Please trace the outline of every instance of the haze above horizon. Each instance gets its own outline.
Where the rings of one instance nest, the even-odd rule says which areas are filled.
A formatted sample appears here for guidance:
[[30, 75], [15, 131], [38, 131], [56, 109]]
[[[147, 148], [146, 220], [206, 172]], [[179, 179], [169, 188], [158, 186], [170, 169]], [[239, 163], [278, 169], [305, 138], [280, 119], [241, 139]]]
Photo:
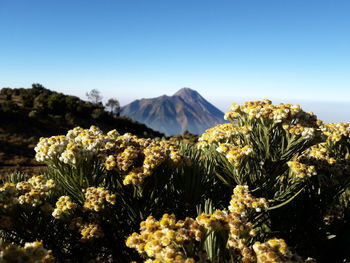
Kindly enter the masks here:
[[[169, 1], [164, 0], [102, 1], [49, 1], [3, 0], [0, 4], [0, 59], [0, 87], [28, 87], [37, 81], [50, 89], [84, 98], [85, 92], [97, 87], [105, 98], [116, 97], [122, 105], [139, 98], [173, 94], [182, 87], [190, 87], [221, 109], [228, 108], [227, 101], [268, 98], [276, 102], [318, 101], [324, 111], [330, 110], [328, 105], [348, 105], [350, 99], [350, 2], [346, 0], [247, 1], [235, 0], [230, 1], [188, 0]], [[343, 114], [343, 119], [350, 115], [350, 107], [341, 106], [334, 114]]]

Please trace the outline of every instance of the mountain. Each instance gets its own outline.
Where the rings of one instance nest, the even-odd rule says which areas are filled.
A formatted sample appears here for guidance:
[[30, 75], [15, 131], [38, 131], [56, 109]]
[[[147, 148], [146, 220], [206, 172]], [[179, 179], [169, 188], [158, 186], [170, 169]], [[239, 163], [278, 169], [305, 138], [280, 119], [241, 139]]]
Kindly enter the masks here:
[[164, 135], [149, 128], [142, 124], [131, 120], [125, 117], [120, 117], [106, 111], [101, 103], [96, 104], [82, 100], [74, 96], [70, 96], [55, 92], [45, 88], [39, 84], [33, 84], [32, 89], [26, 89], [22, 88], [18, 89], [4, 88], [0, 89], [0, 117], [1, 121], [0, 130], [0, 170], [6, 166], [28, 166], [37, 165], [34, 159], [34, 148], [40, 137], [46, 137], [65, 134], [70, 129], [77, 126], [88, 128], [92, 125], [98, 126], [105, 132], [115, 129], [121, 134], [128, 132], [143, 137], [163, 137]]
[[153, 129], [164, 133], [168, 136], [182, 133], [186, 131], [196, 134], [201, 134], [207, 129], [220, 123], [224, 123], [224, 113], [222, 112], [206, 100], [196, 91], [189, 88], [182, 88], [172, 96], [163, 95], [159, 97], [146, 99], [136, 100], [129, 104], [121, 108], [121, 115], [129, 117], [134, 120], [145, 124]]

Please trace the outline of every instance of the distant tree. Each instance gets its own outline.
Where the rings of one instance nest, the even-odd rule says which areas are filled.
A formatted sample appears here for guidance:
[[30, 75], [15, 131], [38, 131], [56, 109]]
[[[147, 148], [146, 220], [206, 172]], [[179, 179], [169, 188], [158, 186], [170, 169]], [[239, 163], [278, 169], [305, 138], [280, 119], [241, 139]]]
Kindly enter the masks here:
[[51, 93], [51, 91], [47, 89], [42, 85], [38, 83], [34, 83], [32, 84], [32, 88], [29, 92], [31, 95], [36, 96], [37, 96], [44, 93]]
[[120, 104], [118, 100], [113, 98], [112, 98], [107, 101], [106, 106], [109, 107], [110, 111], [118, 116], [120, 115]]
[[36, 89], [41, 90], [45, 89], [45, 87], [39, 83], [33, 83], [32, 85], [32, 89]]
[[96, 89], [92, 89], [91, 91], [86, 93], [87, 98], [92, 102], [92, 103], [97, 104], [101, 102], [103, 97], [101, 96], [100, 92]]

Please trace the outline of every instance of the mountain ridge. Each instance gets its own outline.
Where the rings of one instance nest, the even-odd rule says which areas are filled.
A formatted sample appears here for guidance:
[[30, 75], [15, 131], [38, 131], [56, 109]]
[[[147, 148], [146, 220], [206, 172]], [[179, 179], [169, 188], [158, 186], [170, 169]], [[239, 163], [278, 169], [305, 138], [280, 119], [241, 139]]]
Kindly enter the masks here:
[[168, 136], [182, 133], [186, 131], [196, 134], [201, 134], [207, 129], [217, 124], [225, 122], [224, 118], [224, 113], [219, 110], [205, 99], [196, 91], [189, 88], [182, 88], [173, 95], [172, 96], [164, 95], [153, 98], [146, 98], [138, 99], [126, 105], [121, 108], [121, 115], [126, 116], [134, 120], [145, 124], [155, 130], [161, 131]]

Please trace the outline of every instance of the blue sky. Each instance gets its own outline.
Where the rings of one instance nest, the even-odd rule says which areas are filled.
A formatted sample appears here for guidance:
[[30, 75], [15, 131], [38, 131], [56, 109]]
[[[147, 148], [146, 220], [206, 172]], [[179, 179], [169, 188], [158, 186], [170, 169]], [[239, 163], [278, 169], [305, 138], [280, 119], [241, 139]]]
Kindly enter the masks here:
[[[341, 104], [343, 117], [339, 120], [350, 122], [350, 86], [350, 0], [161, 0], [94, 0], [51, 0], [0, 0], [0, 87], [28, 87], [36, 81], [50, 89], [83, 97], [86, 91], [97, 88], [105, 98], [114, 97], [120, 100], [122, 105], [138, 98], [172, 94], [182, 87], [189, 87], [196, 90], [222, 110], [228, 109], [230, 102], [267, 98], [277, 102], [319, 102], [316, 106], [327, 112], [324, 101]], [[316, 104], [308, 103], [307, 107]]]

